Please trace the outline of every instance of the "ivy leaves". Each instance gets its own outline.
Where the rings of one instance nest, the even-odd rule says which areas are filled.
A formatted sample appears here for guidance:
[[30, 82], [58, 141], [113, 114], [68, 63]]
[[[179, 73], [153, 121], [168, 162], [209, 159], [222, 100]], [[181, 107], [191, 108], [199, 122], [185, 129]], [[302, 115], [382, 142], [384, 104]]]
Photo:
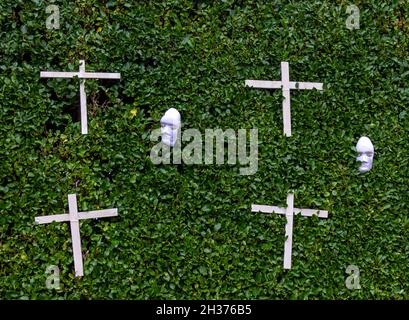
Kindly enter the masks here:
[[[320, 1], [279, 4], [225, 1], [216, 3], [165, 1], [159, 3], [112, 0], [105, 3], [95, 0], [59, 1], [61, 29], [46, 30], [45, 2], [37, 1], [6, 1], [0, 3], [1, 38], [0, 117], [0, 296], [5, 298], [126, 299], [306, 299], [400, 299], [407, 298], [409, 273], [408, 264], [408, 173], [409, 149], [407, 145], [409, 122], [405, 109], [407, 97], [407, 75], [408, 13], [402, 4], [361, 4], [361, 29], [352, 31], [345, 28], [345, 6]], [[207, 128], [259, 128], [259, 169], [253, 176], [240, 176], [231, 165], [153, 165], [148, 157], [153, 144], [149, 139], [150, 132], [159, 127], [159, 118], [171, 106], [180, 110], [185, 128], [196, 128], [203, 132]], [[84, 248], [85, 278], [75, 280], [68, 223], [41, 228], [34, 225], [34, 216], [61, 213], [67, 210], [66, 194], [78, 192], [80, 210], [119, 207], [119, 217], [108, 221], [84, 221], [81, 226]], [[82, 136], [79, 129], [77, 85], [72, 82], [39, 79], [39, 70], [77, 70], [76, 63], [81, 57], [95, 70], [116, 70], [122, 74], [120, 83], [90, 82], [86, 96], [93, 97], [88, 136]], [[324, 82], [324, 92], [292, 93], [293, 137], [282, 137], [281, 93], [247, 89], [244, 85], [244, 79], [279, 79], [279, 63], [289, 60], [293, 79]], [[329, 220], [295, 218], [293, 270], [286, 272], [282, 267], [285, 219], [280, 216], [250, 213], [251, 203], [282, 205], [290, 188], [296, 193], [297, 207], [320, 208], [330, 211]], [[361, 135], [368, 135], [375, 144], [374, 168], [362, 177], [356, 173], [354, 145]], [[57, 264], [61, 271], [62, 290], [46, 290], [46, 268]], [[351, 264], [359, 266], [361, 290], [350, 290], [345, 287], [346, 269]]]

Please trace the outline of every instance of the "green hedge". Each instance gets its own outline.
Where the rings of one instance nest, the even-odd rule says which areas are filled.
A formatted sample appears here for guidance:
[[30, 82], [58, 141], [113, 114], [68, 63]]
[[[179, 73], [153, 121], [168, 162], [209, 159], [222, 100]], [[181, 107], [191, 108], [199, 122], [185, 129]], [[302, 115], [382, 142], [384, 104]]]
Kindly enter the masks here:
[[[408, 98], [409, 7], [407, 1], [383, 1], [381, 5], [355, 1], [360, 9], [360, 29], [352, 30], [345, 28], [347, 1], [156, 1], [96, 0], [54, 1], [60, 8], [60, 30], [46, 30], [48, 1], [3, 0], [0, 5], [0, 136], [0, 299], [405, 299], [409, 299], [408, 135], [409, 131]], [[150, 133], [159, 126], [160, 118], [169, 107], [176, 107], [182, 114], [183, 128], [259, 129], [259, 166], [256, 175], [238, 175], [239, 165], [153, 165], [149, 157], [151, 148]], [[85, 277], [74, 279], [69, 223], [34, 225], [34, 217], [62, 213], [68, 210], [67, 196], [76, 192], [80, 211], [117, 207], [120, 215], [116, 218], [81, 221], [81, 232]], [[246, 79], [280, 80], [280, 61], [289, 61], [291, 80], [324, 82], [324, 91], [308, 90], [291, 92], [293, 136], [288, 139], [282, 135], [281, 90], [257, 90], [243, 86]], [[251, 213], [251, 203], [285, 206], [286, 194], [291, 191], [295, 192], [295, 207], [328, 209], [329, 219], [294, 217], [293, 267], [289, 272], [283, 269], [285, 217]], [[86, 59], [87, 71], [121, 72], [121, 81], [91, 80], [86, 82], [89, 112], [89, 135], [80, 135], [78, 80], [40, 79], [40, 70], [77, 71], [79, 59]], [[354, 146], [361, 135], [369, 135], [375, 146], [374, 168], [368, 174], [358, 175]], [[61, 290], [48, 290], [45, 285], [48, 265], [57, 265], [61, 271]], [[359, 266], [361, 290], [348, 290], [345, 285], [348, 265]]]

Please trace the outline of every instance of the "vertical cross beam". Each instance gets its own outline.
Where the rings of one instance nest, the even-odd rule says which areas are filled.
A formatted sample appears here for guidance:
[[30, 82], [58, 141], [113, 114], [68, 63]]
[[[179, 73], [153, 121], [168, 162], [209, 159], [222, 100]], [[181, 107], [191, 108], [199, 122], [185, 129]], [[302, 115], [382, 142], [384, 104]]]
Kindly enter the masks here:
[[291, 136], [291, 119], [290, 96], [290, 91], [289, 70], [289, 66], [288, 62], [281, 62], [281, 71], [282, 81], [281, 79], [283, 96], [284, 98], [282, 106], [283, 110], [284, 133], [287, 136]]
[[80, 236], [79, 223], [78, 214], [77, 201], [76, 194], [69, 194], [68, 197], [70, 224], [71, 235], [74, 260], [75, 276], [83, 276], [83, 264], [81, 244]]
[[79, 74], [80, 82], [80, 105], [81, 111], [80, 109], [81, 115], [81, 133], [84, 134], [88, 134], [87, 115], [87, 104], [86, 100], [85, 83], [85, 79], [83, 78], [85, 73], [85, 62], [84, 60], [80, 60]]
[[285, 233], [287, 238], [285, 242], [284, 249], [284, 268], [286, 269], [290, 269], [291, 267], [292, 248], [293, 228], [293, 222], [294, 214], [293, 216], [294, 206], [294, 194], [291, 193], [287, 195], [287, 206], [285, 210], [285, 214], [287, 219], [287, 223], [285, 229]]

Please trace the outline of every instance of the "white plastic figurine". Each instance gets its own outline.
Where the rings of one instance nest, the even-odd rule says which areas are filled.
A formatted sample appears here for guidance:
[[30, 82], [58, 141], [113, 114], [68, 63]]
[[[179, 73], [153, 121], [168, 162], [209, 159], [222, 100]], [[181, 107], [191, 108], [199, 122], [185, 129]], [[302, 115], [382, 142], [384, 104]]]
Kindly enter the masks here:
[[178, 130], [180, 129], [181, 125], [181, 117], [179, 111], [174, 108], [170, 108], [165, 112], [164, 116], [160, 119], [161, 126], [162, 142], [165, 144], [173, 147], [175, 144], [177, 140], [178, 136]]
[[368, 137], [362, 136], [358, 141], [356, 145], [356, 149], [358, 153], [358, 158], [357, 156], [356, 160], [361, 162], [361, 166], [359, 168], [359, 172], [362, 173], [368, 172], [372, 167], [372, 164], [374, 156], [374, 147], [371, 141]]

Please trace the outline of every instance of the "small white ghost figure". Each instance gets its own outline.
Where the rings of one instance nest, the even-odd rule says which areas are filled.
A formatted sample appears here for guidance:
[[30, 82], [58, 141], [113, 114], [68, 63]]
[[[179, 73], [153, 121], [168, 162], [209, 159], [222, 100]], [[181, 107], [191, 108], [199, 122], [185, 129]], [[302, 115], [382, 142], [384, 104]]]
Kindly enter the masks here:
[[161, 129], [162, 141], [165, 144], [173, 147], [177, 141], [178, 135], [178, 131], [181, 126], [181, 117], [179, 111], [174, 108], [170, 108], [164, 114], [160, 121], [161, 125]]
[[356, 145], [356, 150], [358, 154], [357, 161], [361, 162], [361, 166], [359, 168], [359, 172], [362, 173], [369, 172], [367, 171], [371, 170], [374, 156], [374, 147], [371, 141], [368, 137], [362, 136], [358, 141]]

